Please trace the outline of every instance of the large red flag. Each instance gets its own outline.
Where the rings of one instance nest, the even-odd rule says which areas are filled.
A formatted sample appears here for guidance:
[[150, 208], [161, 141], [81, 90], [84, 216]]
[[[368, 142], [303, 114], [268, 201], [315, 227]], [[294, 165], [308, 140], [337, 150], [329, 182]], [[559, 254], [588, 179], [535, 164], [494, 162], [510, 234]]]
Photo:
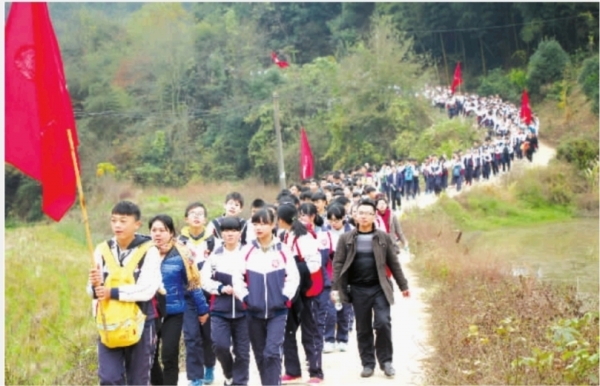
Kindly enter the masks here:
[[78, 144], [75, 124], [70, 97], [67, 90], [62, 61], [46, 3], [28, 3], [12, 2], [5, 29], [5, 161], [19, 169], [25, 174], [41, 182], [43, 193], [42, 210], [55, 221], [59, 221], [73, 204], [76, 197], [76, 178], [66, 129], [71, 129], [75, 146]]
[[453, 81], [451, 86], [451, 90], [452, 94], [454, 94], [457, 86], [458, 87], [461, 83], [462, 85], [462, 80], [460, 62], [458, 62], [455, 69]]
[[302, 180], [310, 178], [314, 175], [314, 168], [313, 157], [306, 133], [304, 128], [302, 126], [301, 131], [301, 136], [300, 159], [300, 172]]
[[271, 54], [272, 61], [276, 64], [281, 68], [285, 68], [289, 66], [289, 63], [286, 61], [280, 60], [275, 52], [273, 51]]
[[527, 90], [523, 90], [520, 115], [520, 116], [525, 122], [528, 126], [531, 122], [532, 117], [531, 115], [531, 111]]

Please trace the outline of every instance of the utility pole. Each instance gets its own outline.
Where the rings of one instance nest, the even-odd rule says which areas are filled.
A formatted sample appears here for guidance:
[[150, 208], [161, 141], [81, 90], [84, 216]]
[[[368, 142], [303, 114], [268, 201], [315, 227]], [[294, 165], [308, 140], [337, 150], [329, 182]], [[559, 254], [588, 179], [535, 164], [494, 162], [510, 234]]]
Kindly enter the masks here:
[[283, 152], [282, 138], [280, 124], [279, 120], [278, 101], [278, 96], [277, 92], [273, 92], [274, 114], [274, 123], [276, 132], [278, 151], [278, 167], [280, 187], [282, 189], [286, 189], [286, 178], [284, 169]]

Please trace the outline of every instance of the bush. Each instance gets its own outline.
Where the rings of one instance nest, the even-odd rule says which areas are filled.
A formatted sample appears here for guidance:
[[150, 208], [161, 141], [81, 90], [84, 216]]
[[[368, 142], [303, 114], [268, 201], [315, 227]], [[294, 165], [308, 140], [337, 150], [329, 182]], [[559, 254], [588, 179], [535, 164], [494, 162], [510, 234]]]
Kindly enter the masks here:
[[589, 167], [590, 163], [598, 158], [599, 150], [599, 146], [597, 141], [592, 141], [581, 138], [575, 138], [562, 142], [557, 149], [557, 159], [562, 160], [575, 165], [578, 170], [584, 170]]
[[569, 61], [569, 57], [558, 42], [554, 40], [542, 40], [534, 54], [530, 57], [527, 76], [528, 80], [528, 88], [532, 94], [539, 94], [540, 90], [543, 85], [563, 79], [563, 73]]
[[581, 71], [578, 80], [578, 82], [587, 98], [592, 102], [592, 112], [598, 115], [599, 111], [599, 74], [600, 70], [599, 65], [599, 57], [596, 55], [587, 59], [583, 62]]
[[504, 100], [508, 100], [518, 104], [520, 98], [520, 90], [523, 87], [518, 83], [523, 83], [524, 73], [520, 70], [513, 70], [508, 76], [504, 76], [500, 68], [497, 68], [490, 71], [487, 76], [481, 78], [481, 83], [477, 90], [478, 94], [483, 96], [498, 95]]

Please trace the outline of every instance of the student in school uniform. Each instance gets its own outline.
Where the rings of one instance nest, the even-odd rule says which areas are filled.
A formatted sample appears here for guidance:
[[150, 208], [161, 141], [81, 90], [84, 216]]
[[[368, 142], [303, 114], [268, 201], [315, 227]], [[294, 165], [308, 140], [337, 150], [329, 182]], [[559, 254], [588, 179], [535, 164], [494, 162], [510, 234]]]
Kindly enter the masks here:
[[[142, 313], [146, 316], [141, 337], [137, 343], [126, 347], [108, 348], [100, 338], [97, 342], [98, 364], [98, 377], [101, 384], [136, 385], [149, 384], [156, 339], [155, 320], [156, 314], [152, 301], [162, 282], [160, 255], [158, 249], [150, 244], [150, 237], [140, 235], [136, 233], [140, 226], [141, 211], [137, 205], [128, 201], [121, 201], [112, 208], [110, 219], [111, 228], [114, 235], [111, 239], [98, 245], [94, 252], [94, 267], [88, 274], [87, 293], [95, 300], [94, 317], [98, 312], [98, 302], [107, 302], [112, 301], [137, 303]], [[135, 284], [111, 288], [104, 285], [111, 272], [110, 266], [127, 264], [135, 258], [141, 258], [134, 273]]]
[[[343, 352], [347, 350], [348, 338], [352, 309], [351, 303], [341, 303], [341, 309], [336, 309], [334, 303], [328, 301], [328, 308], [324, 309], [325, 315], [323, 316], [324, 322], [324, 342], [323, 353], [330, 353], [336, 350]], [[341, 234], [348, 232], [354, 228], [351, 224], [346, 221], [346, 212], [344, 207], [334, 203], [329, 207], [327, 212], [329, 223], [328, 229], [322, 239], [326, 244], [325, 250], [327, 254], [327, 261], [326, 270], [329, 281], [329, 287], [322, 293], [330, 298], [331, 286], [331, 282], [333, 275], [333, 268], [332, 263], [338, 241]]]
[[[205, 384], [210, 385], [214, 380], [214, 368], [217, 360], [212, 347], [211, 332], [211, 320], [202, 324], [198, 322], [196, 315], [196, 309], [192, 298], [186, 297], [188, 305], [184, 314], [183, 329], [184, 341], [186, 348], [186, 373], [188, 380], [192, 381], [200, 379]], [[198, 270], [201, 271], [208, 256], [216, 246], [221, 246], [221, 240], [215, 238], [212, 232], [205, 226], [208, 213], [206, 208], [201, 202], [193, 202], [186, 207], [185, 214], [185, 221], [187, 225], [182, 229], [179, 239], [190, 250]], [[204, 292], [206, 298], [210, 297], [210, 293]]]
[[319, 296], [322, 292], [325, 284], [325, 273], [322, 268], [322, 258], [316, 233], [308, 228], [298, 220], [298, 213], [295, 207], [289, 204], [283, 204], [278, 209], [278, 227], [285, 232], [280, 236], [285, 244], [291, 249], [293, 255], [306, 264], [311, 277], [312, 284], [305, 293], [300, 293], [298, 299], [302, 304], [299, 322], [290, 316], [287, 321], [284, 345], [284, 369], [285, 373], [281, 380], [285, 383], [295, 382], [301, 379], [301, 369], [296, 338], [297, 329], [301, 326], [302, 336], [302, 342], [309, 366], [309, 384], [319, 384], [323, 379], [322, 359], [323, 337], [322, 332], [319, 328]]
[[249, 380], [250, 346], [248, 326], [246, 311], [241, 301], [234, 296], [233, 283], [233, 277], [239, 274], [244, 262], [241, 252], [241, 223], [237, 217], [226, 217], [221, 223], [221, 233], [223, 237], [223, 244], [215, 249], [204, 265], [201, 273], [203, 290], [211, 294], [210, 306], [212, 339], [216, 356], [222, 367], [225, 379], [225, 385], [247, 385]]
[[254, 214], [251, 219], [256, 233], [256, 239], [242, 248], [242, 254], [244, 258], [242, 269], [233, 279], [233, 291], [236, 297], [244, 303], [246, 307], [250, 334], [250, 341], [260, 376], [262, 385], [281, 385], [282, 354], [286, 322], [288, 311], [299, 284], [299, 274], [291, 249], [272, 234], [275, 226], [275, 215], [265, 207]]
[[226, 217], [238, 217], [242, 225], [241, 243], [244, 245], [246, 244], [246, 221], [239, 217], [244, 205], [244, 198], [240, 193], [236, 192], [232, 192], [226, 195], [225, 202], [224, 206], [225, 212], [222, 216], [211, 221], [208, 226], [210, 234], [211, 233], [218, 239], [222, 239], [220, 232], [220, 224], [222, 220]]

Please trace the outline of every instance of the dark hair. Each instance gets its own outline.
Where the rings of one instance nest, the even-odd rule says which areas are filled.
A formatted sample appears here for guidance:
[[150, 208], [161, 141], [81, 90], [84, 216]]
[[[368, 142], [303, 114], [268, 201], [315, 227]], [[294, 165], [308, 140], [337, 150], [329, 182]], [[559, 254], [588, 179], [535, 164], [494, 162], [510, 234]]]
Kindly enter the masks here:
[[244, 200], [241, 194], [237, 192], [232, 192], [226, 195], [225, 202], [226, 203], [231, 200], [237, 201], [240, 205], [241, 208], [243, 208], [244, 204]]
[[275, 220], [275, 216], [271, 210], [267, 207], [259, 209], [252, 217], [250, 222], [254, 223], [273, 224]]
[[297, 196], [293, 195], [287, 195], [279, 198], [278, 201], [279, 205], [284, 205], [282, 204], [290, 203], [295, 206], [299, 205], [300, 204], [300, 200]]
[[327, 198], [325, 194], [321, 192], [314, 192], [316, 193], [312, 194], [311, 199], [313, 202], [316, 201], [320, 200], [327, 201]]
[[260, 198], [254, 199], [251, 205], [252, 208], [263, 208], [265, 205], [266, 204], [264, 200]]
[[207, 209], [206, 208], [202, 203], [198, 202], [193, 202], [186, 207], [185, 212], [185, 217], [188, 217], [189, 212], [194, 209], [199, 207], [203, 209], [205, 217], [208, 217]]
[[337, 180], [341, 178], [341, 173], [339, 171], [335, 171], [333, 174], [333, 178]]
[[301, 184], [309, 184], [311, 181], [311, 179], [303, 179], [301, 182]]
[[341, 205], [337, 203], [336, 203], [332, 205], [327, 209], [327, 218], [330, 219], [334, 218], [339, 219], [344, 219], [345, 215], [346, 215], [345, 208]]
[[139, 207], [135, 204], [129, 201], [120, 201], [112, 208], [111, 215], [118, 215], [133, 216], [137, 222], [141, 217], [141, 212]]
[[316, 206], [312, 203], [304, 203], [300, 205], [299, 212], [301, 214], [312, 216], [314, 215], [314, 225], [321, 227], [324, 223], [323, 218], [319, 215], [318, 215]]
[[291, 230], [297, 238], [308, 233], [306, 226], [299, 221], [298, 220], [298, 212], [295, 206], [289, 203], [286, 203], [279, 206], [277, 213], [278, 218], [285, 223], [291, 226]]
[[291, 191], [288, 189], [282, 189], [278, 194], [276, 198], [276, 201], [279, 201], [282, 196], [288, 196], [292, 195]]
[[354, 197], [359, 197], [361, 196], [360, 192], [356, 191], [354, 191], [352, 195]]
[[365, 187], [364, 192], [366, 194], [368, 194], [372, 192], [377, 191], [377, 189], [373, 186], [370, 185]]
[[369, 206], [373, 208], [374, 212], [376, 212], [376, 205], [374, 201], [368, 198], [364, 198], [366, 199], [362, 199], [359, 201], [357, 206]]
[[163, 214], [159, 214], [150, 219], [150, 220], [148, 224], [149, 229], [151, 229], [154, 222], [159, 221], [166, 227], [169, 232], [170, 233], [174, 236], [176, 235], [175, 226], [173, 220], [169, 215]]
[[338, 204], [342, 206], [344, 206], [351, 202], [350, 201], [348, 198], [343, 195], [342, 195], [335, 198], [332, 203], [334, 204]]
[[312, 201], [312, 193], [309, 191], [302, 191], [300, 194], [299, 198], [302, 202], [303, 201], [307, 199], [311, 199]]
[[240, 231], [241, 231], [242, 227], [240, 220], [236, 217], [224, 217], [220, 224], [221, 232], [229, 230]]
[[297, 187], [295, 188], [299, 191], [301, 191], [302, 187], [301, 185], [297, 184], [293, 184], [291, 185], [290, 186], [290, 190], [293, 187]]

